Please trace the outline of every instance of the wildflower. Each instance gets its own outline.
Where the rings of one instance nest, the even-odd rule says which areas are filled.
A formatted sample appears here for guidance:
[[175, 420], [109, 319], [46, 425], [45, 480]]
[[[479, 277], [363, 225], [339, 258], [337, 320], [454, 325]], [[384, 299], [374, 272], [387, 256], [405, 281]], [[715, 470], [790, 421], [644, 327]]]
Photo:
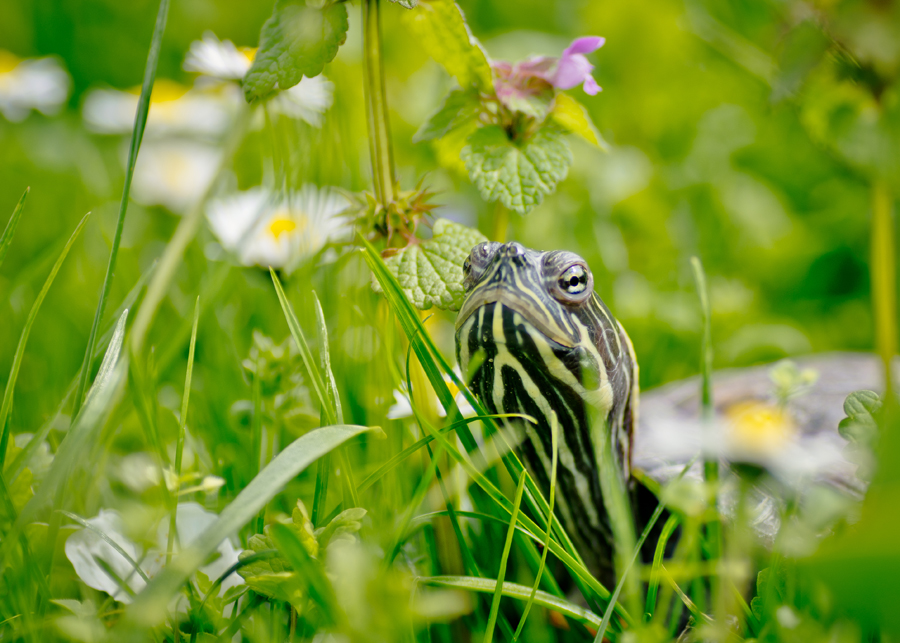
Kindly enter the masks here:
[[226, 249], [236, 254], [242, 264], [249, 266], [256, 265], [292, 270], [324, 248], [327, 243], [337, 241], [348, 229], [348, 218], [340, 215], [349, 205], [348, 200], [330, 188], [318, 188], [312, 185], [305, 185], [299, 190], [279, 196], [260, 186], [210, 203], [207, 214], [212, 230]]
[[[131, 603], [131, 595], [122, 585], [126, 586], [134, 593], [141, 591], [146, 583], [130, 562], [91, 529], [81, 529], [70, 535], [65, 544], [65, 552], [80, 579], [88, 586], [107, 593], [116, 600], [125, 603]], [[89, 524], [106, 535], [136, 562], [147, 577], [151, 578], [161, 570], [165, 563], [169, 522], [168, 516], [161, 520], [155, 541], [156, 545], [144, 553], [143, 548], [127, 537], [123, 518], [117, 511], [101, 509], [98, 515], [87, 520]], [[203, 509], [201, 505], [192, 502], [178, 505], [176, 517], [176, 550], [190, 546], [216, 519], [217, 515]], [[239, 550], [235, 548], [230, 539], [225, 538], [217, 549], [220, 557], [199, 569], [211, 579], [216, 579], [238, 561]], [[222, 582], [220, 595], [243, 582], [239, 576], [232, 574]], [[122, 583], [117, 582], [107, 570], [111, 570]]]
[[221, 159], [221, 150], [211, 144], [183, 139], [167, 140], [148, 140], [142, 146], [136, 164], [132, 187], [133, 199], [145, 205], [162, 205], [177, 213], [183, 213], [203, 196], [216, 175]]
[[47, 115], [54, 115], [68, 98], [71, 83], [68, 75], [59, 62], [52, 58], [29, 59], [21, 60], [7, 51], [0, 50], [0, 111], [6, 119], [16, 122], [25, 119], [33, 109]]
[[192, 42], [188, 53], [183, 64], [183, 70], [190, 72], [195, 72], [210, 78], [228, 81], [240, 81], [249, 69], [256, 54], [256, 48], [238, 48], [229, 40], [220, 41], [212, 32], [206, 31], [201, 40]]
[[592, 96], [602, 90], [591, 75], [594, 66], [587, 60], [585, 55], [598, 49], [604, 44], [605, 38], [591, 36], [576, 39], [563, 53], [559, 58], [539, 56], [514, 64], [503, 61], [494, 62], [493, 67], [495, 75], [495, 90], [500, 101], [510, 109], [522, 111], [522, 107], [534, 99], [551, 99], [553, 90], [567, 90], [581, 84], [585, 92]]
[[[168, 135], [182, 135], [214, 139], [220, 137], [229, 127], [236, 104], [236, 96], [215, 88], [191, 88], [171, 80], [160, 78], [155, 81], [151, 97], [145, 134], [149, 137], [158, 137]], [[82, 113], [88, 127], [93, 131], [104, 134], [124, 134], [132, 131], [141, 88], [137, 87], [127, 91], [108, 89], [95, 89], [88, 93], [83, 106]]]
[[[212, 32], [206, 32], [201, 40], [193, 42], [183, 64], [185, 71], [201, 73], [201, 80], [239, 82], [249, 69], [256, 55], [256, 48], [238, 48], [229, 40], [219, 40]], [[316, 127], [321, 127], [324, 113], [332, 106], [334, 86], [324, 75], [320, 74], [312, 78], [302, 78], [298, 84], [284, 91], [279, 92], [266, 102], [267, 106], [275, 112], [293, 118], [298, 118]]]

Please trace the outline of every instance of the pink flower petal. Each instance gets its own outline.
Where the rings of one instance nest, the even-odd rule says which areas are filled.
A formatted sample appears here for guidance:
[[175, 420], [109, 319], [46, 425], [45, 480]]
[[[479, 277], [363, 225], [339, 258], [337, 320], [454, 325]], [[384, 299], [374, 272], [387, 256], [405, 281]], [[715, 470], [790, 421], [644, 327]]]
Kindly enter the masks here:
[[552, 80], [552, 84], [559, 89], [570, 89], [577, 86], [590, 77], [590, 73], [594, 67], [582, 54], [566, 55], [560, 59], [559, 64]]
[[563, 51], [563, 58], [570, 54], [585, 54], [593, 52], [602, 47], [605, 42], [605, 37], [589, 36], [587, 37], [582, 37], [574, 40], [570, 46]]
[[587, 76], [584, 81], [583, 89], [587, 94], [591, 95], [595, 95], [603, 89], [600, 87], [592, 76]]

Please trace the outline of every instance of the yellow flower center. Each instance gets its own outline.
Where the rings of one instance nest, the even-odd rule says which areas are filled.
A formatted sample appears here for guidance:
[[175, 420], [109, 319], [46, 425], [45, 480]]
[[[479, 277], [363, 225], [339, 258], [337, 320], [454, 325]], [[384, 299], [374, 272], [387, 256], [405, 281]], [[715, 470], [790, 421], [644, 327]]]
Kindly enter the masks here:
[[[189, 88], [181, 84], [171, 80], [163, 78], [160, 78], [155, 81], [151, 97], [151, 104], [169, 103], [177, 100], [183, 97], [187, 92]], [[128, 90], [130, 94], [140, 95], [142, 87], [138, 86]]]
[[10, 52], [4, 50], [0, 50], [0, 74], [5, 74], [14, 70], [20, 62], [19, 58]]
[[238, 50], [251, 64], [254, 62], [257, 52], [258, 48], [250, 47], [239, 47]]
[[732, 405], [725, 413], [730, 425], [732, 442], [735, 448], [758, 454], [771, 454], [781, 449], [796, 432], [796, 428], [789, 414], [778, 406], [758, 401], [746, 401]]
[[271, 221], [268, 226], [269, 233], [277, 240], [283, 234], [293, 232], [297, 227], [296, 223], [287, 213], [283, 214], [278, 213]]

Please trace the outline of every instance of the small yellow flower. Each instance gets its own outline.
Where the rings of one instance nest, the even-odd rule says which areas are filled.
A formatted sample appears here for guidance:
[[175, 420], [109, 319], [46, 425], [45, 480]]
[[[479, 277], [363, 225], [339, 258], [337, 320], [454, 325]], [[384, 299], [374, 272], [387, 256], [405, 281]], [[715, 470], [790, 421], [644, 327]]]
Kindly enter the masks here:
[[797, 430], [792, 418], [786, 410], [776, 405], [767, 402], [754, 400], [737, 403], [728, 408], [725, 414], [728, 425], [730, 446], [736, 454], [745, 453], [753, 459], [775, 455], [787, 447], [796, 436]]

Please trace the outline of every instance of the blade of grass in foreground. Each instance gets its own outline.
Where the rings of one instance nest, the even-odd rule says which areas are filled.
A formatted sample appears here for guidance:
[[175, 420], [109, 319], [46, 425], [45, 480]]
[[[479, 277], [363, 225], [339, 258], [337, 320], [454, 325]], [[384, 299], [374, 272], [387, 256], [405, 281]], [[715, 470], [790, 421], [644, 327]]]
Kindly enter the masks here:
[[152, 90], [156, 75], [162, 39], [166, 24], [169, 4], [169, 0], [161, 0], [145, 68], [143, 81], [132, 133], [125, 179], [116, 227], [106, 272], [82, 364], [74, 401], [73, 417], [76, 416], [82, 405], [84, 393], [87, 387], [91, 369], [94, 347], [109, 295], [125, 220], [134, 170], [148, 115]]
[[291, 443], [262, 470], [221, 513], [213, 524], [203, 531], [190, 547], [181, 552], [166, 568], [151, 581], [126, 611], [121, 627], [153, 626], [161, 622], [165, 615], [168, 601], [213, 552], [226, 537], [235, 533], [251, 520], [287, 483], [323, 455], [338, 447], [351, 438], [375, 429], [368, 427], [349, 425], [333, 425], [314, 430]]
[[527, 473], [523, 470], [518, 483], [513, 506], [513, 512], [511, 516], [500, 564], [497, 581], [493, 595], [489, 616], [484, 638], [484, 643], [492, 643], [505, 578], [508, 559], [514, 535], [523, 494]]
[[555, 498], [558, 460], [558, 420], [555, 411], [551, 411], [551, 444], [552, 452], [549, 505], [549, 517], [544, 542], [544, 546], [531, 595], [527, 602], [513, 638], [513, 643], [517, 641], [523, 629], [540, 584], [546, 561], [552, 530], [552, 523]]
[[178, 498], [178, 482], [180, 481], [185, 437], [186, 418], [189, 404], [193, 368], [200, 309], [200, 300], [199, 295], [196, 300], [185, 379], [182, 404], [177, 437], [174, 471], [176, 486], [175, 492], [172, 497], [172, 507], [167, 542], [166, 559], [167, 565], [171, 560], [176, 531], [176, 522]]
[[79, 235], [87, 221], [90, 214], [84, 216], [76, 227], [53, 266], [26, 319], [13, 360], [0, 409], [0, 472], [4, 468], [7, 445], [9, 437], [8, 422], [13, 400], [13, 393], [30, 333], [41, 306], [64, 261], [74, 242]]
[[[540, 590], [535, 594], [534, 603], [572, 618], [597, 628], [602, 620], [593, 612]], [[495, 579], [476, 578], [460, 576], [434, 576], [432, 577], [419, 577], [418, 582], [427, 584], [477, 592], [492, 593], [496, 590], [496, 583]], [[529, 600], [533, 588], [509, 582], [503, 584], [502, 595], [522, 600]]]
[[26, 198], [31, 190], [29, 186], [25, 191], [17, 204], [9, 221], [0, 239], [0, 263], [1, 265], [9, 248], [18, 225], [23, 211]]
[[[273, 269], [270, 266], [270, 274], [281, 306], [292, 336], [300, 351], [301, 357], [327, 420], [327, 424], [343, 424], [338, 418], [342, 416], [336, 389], [331, 394], [315, 362], [311, 351], [295, 313], [289, 303], [279, 280]], [[339, 450], [337, 455], [340, 461], [346, 488], [355, 507], [359, 506], [358, 495], [350, 462], [343, 450]], [[333, 376], [330, 372], [330, 359], [327, 363], [330, 378], [333, 384]]]

